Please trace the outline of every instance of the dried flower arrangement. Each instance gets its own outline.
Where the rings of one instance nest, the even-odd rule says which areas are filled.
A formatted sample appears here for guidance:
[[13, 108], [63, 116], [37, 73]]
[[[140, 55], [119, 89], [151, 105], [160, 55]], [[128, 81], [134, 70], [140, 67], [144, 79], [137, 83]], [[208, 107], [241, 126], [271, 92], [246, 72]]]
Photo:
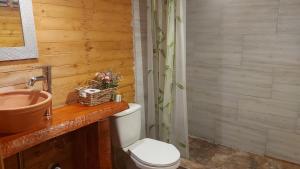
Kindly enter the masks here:
[[105, 72], [97, 72], [93, 80], [89, 80], [87, 84], [79, 89], [78, 90], [79, 99], [78, 99], [81, 104], [91, 106], [97, 105], [106, 102], [111, 101], [115, 93], [116, 89], [119, 85], [120, 77], [120, 75], [112, 72], [113, 71], [109, 71]]
[[101, 90], [105, 89], [118, 87], [120, 79], [120, 75], [112, 72], [110, 71], [106, 72], [100, 72], [96, 73], [94, 80], [95, 81], [96, 81], [98, 85], [95, 87]]

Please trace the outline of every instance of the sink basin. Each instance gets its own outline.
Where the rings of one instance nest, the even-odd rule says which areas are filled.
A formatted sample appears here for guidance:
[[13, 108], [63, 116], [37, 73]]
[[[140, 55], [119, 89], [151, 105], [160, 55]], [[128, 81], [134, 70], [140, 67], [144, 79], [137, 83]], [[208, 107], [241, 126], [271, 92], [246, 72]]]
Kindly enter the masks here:
[[0, 133], [9, 134], [21, 132], [32, 129], [32, 128], [45, 126], [47, 119], [45, 115], [47, 110], [52, 106], [52, 96], [50, 93], [43, 91], [28, 89], [22, 89], [1, 93], [0, 94]]

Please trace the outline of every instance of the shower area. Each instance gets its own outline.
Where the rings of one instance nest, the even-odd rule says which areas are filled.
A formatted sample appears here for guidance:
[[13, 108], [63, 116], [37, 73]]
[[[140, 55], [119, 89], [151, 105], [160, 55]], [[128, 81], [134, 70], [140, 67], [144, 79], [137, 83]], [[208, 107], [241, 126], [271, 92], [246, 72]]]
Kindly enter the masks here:
[[[189, 159], [183, 159], [182, 164], [184, 168], [208, 169], [300, 169], [300, 0], [186, 0], [186, 64], [188, 121], [189, 139]], [[144, 76], [147, 71], [146, 67], [148, 50], [147, 37], [147, 0], [139, 0], [134, 9], [139, 11], [139, 17], [134, 19], [140, 23], [135, 25], [140, 31], [141, 48], [140, 53], [143, 58]], [[145, 99], [147, 99], [147, 91], [144, 91]], [[147, 88], [147, 82], [144, 82], [144, 88]]]

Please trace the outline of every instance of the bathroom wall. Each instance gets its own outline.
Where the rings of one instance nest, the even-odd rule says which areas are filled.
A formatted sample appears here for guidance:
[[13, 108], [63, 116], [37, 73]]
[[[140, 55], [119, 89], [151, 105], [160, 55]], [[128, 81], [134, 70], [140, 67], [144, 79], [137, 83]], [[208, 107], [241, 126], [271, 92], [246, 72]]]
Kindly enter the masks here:
[[[33, 8], [35, 19], [39, 52], [39, 59], [18, 61], [0, 62], [0, 91], [10, 88], [21, 88], [25, 87], [25, 83], [32, 75], [41, 75], [41, 70], [37, 69], [31, 69], [32, 66], [44, 64], [49, 64], [53, 66], [53, 97], [54, 106], [60, 106], [64, 105], [69, 93], [82, 82], [94, 76], [95, 72], [109, 69], [121, 73], [122, 77], [121, 84], [119, 91], [124, 96], [124, 100], [131, 102], [134, 100], [134, 81], [133, 38], [131, 22], [132, 16], [131, 0], [33, 0]], [[74, 139], [69, 135], [65, 135], [34, 147], [23, 152], [25, 165], [25, 168], [29, 168], [46, 169], [48, 165], [54, 162], [58, 162], [66, 169], [72, 168], [72, 149]], [[7, 168], [17, 168], [17, 161], [16, 156], [13, 156], [5, 160]]]
[[19, 61], [0, 62], [0, 88], [5, 88], [13, 86], [17, 88], [23, 88], [26, 81], [33, 75], [40, 75], [41, 70], [29, 70], [33, 65], [49, 64], [53, 66], [53, 96], [54, 106], [60, 106], [64, 104], [70, 92], [82, 82], [94, 76], [96, 71], [112, 70], [118, 72], [123, 76], [119, 92], [123, 95], [125, 100], [130, 102], [134, 100], [134, 75], [133, 68], [134, 64], [133, 57], [132, 27], [131, 25], [132, 17], [131, 0], [37, 0], [33, 0], [33, 9], [35, 20], [39, 54], [39, 59]]
[[147, 85], [146, 79], [144, 79], [148, 76], [144, 76], [144, 72], [147, 72], [144, 65], [146, 64], [145, 59], [147, 56], [147, 25], [146, 21], [147, 17], [147, 1], [145, 0], [132, 0], [133, 16], [134, 20], [133, 21], [134, 43], [134, 47], [135, 69], [135, 101], [142, 106], [142, 127], [141, 134], [143, 138], [145, 135], [145, 98], [146, 100], [145, 90], [144, 90]]
[[[141, 49], [142, 55], [143, 73], [148, 72], [147, 67], [148, 46], [147, 37], [147, 31], [148, 27], [147, 20], [147, 11], [148, 9], [147, 4], [147, 0], [139, 0], [139, 7], [140, 18], [139, 20], [140, 24], [141, 40]], [[148, 82], [147, 81], [147, 76], [145, 76], [143, 77], [144, 83], [144, 96], [146, 100], [148, 94], [147, 93]], [[146, 102], [144, 103], [146, 104]], [[148, 105], [144, 105], [146, 106]]]
[[223, 145], [298, 163], [300, 163], [300, 111], [300, 9], [300, 1], [296, 0], [187, 0], [187, 59], [189, 127], [190, 135], [206, 139], [212, 142]]
[[134, 19], [133, 23], [134, 29], [134, 40], [135, 60], [136, 66], [135, 66], [136, 88], [136, 101], [137, 103], [142, 105], [143, 106], [142, 113], [142, 128], [141, 132], [142, 136], [145, 136], [145, 128], [147, 108], [147, 76], [145, 76], [145, 72], [148, 72], [146, 67], [147, 63], [147, 51], [148, 53], [147, 46], [147, 0], [132, 0], [133, 11], [134, 15]]

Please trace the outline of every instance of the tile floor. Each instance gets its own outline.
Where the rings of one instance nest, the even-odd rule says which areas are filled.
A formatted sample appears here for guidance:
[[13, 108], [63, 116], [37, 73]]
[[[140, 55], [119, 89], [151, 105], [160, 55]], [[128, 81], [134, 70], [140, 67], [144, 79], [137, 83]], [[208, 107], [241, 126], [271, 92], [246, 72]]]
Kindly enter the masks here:
[[179, 169], [300, 169], [300, 165], [298, 165], [287, 162], [253, 154], [235, 150], [233, 149], [222, 146], [209, 143], [200, 139], [190, 138], [190, 160], [182, 159], [182, 167]]

